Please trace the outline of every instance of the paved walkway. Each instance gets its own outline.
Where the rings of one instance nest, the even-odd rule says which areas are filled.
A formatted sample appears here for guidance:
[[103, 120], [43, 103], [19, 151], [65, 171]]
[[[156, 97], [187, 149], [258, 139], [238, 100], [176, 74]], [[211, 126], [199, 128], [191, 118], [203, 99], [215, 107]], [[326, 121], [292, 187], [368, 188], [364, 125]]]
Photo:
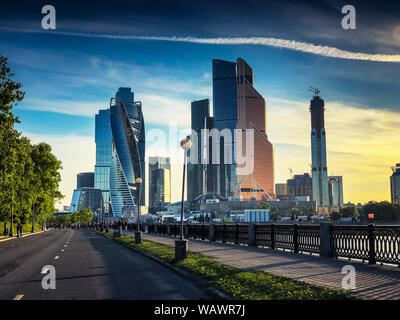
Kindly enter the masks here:
[[[363, 299], [396, 300], [400, 299], [400, 269], [395, 267], [375, 265], [368, 265], [353, 261], [346, 261], [294, 253], [253, 247], [197, 240], [189, 240], [189, 251], [200, 253], [214, 258], [221, 263], [243, 270], [260, 270], [279, 275], [285, 276], [312, 284], [332, 288], [342, 288], [341, 284], [345, 274], [341, 273], [342, 267], [346, 265], [351, 265], [355, 267], [356, 273], [356, 289], [352, 291], [359, 297]], [[154, 241], [173, 246], [176, 238], [165, 236], [161, 236], [143, 233], [143, 239]]]

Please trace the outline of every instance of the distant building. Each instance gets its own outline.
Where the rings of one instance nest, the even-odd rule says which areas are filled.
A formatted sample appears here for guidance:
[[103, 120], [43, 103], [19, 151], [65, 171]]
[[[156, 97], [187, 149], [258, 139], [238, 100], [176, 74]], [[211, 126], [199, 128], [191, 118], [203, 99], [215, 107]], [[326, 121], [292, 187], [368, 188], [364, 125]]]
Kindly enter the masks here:
[[309, 197], [307, 198], [312, 199], [313, 195], [313, 181], [309, 173], [305, 173], [302, 175], [294, 175], [293, 179], [288, 179], [287, 182], [287, 186], [288, 200], [293, 200], [300, 199], [297, 197], [302, 197], [303, 200], [305, 196], [306, 197]]
[[[213, 59], [212, 64], [213, 92], [213, 118], [212, 123], [213, 129], [217, 129], [221, 134], [216, 141], [212, 140], [218, 155], [212, 155], [219, 159], [219, 164], [213, 164], [209, 166], [208, 192], [216, 193], [225, 198], [232, 196], [241, 196], [245, 199], [270, 199], [275, 197], [274, 182], [274, 149], [267, 135], [266, 120], [266, 101], [254, 86], [254, 75], [252, 69], [245, 60], [238, 58], [235, 62]], [[253, 166], [245, 168], [232, 157], [234, 151], [240, 150], [246, 145], [243, 138], [247, 130], [254, 132], [254, 156], [247, 154], [247, 160], [254, 160]], [[242, 132], [242, 144], [239, 149], [236, 143], [236, 129]]]
[[212, 181], [209, 181], [207, 171], [207, 162], [204, 158], [207, 154], [204, 149], [204, 145], [202, 143], [202, 139], [205, 140], [201, 133], [202, 129], [212, 129], [212, 120], [210, 116], [210, 103], [208, 98], [203, 100], [195, 101], [191, 102], [191, 127], [193, 135], [196, 135], [188, 137], [192, 140], [193, 147], [188, 150], [188, 156], [190, 160], [187, 167], [187, 197], [188, 201], [193, 201], [198, 196], [207, 192], [207, 184], [209, 184], [212, 190]]
[[141, 102], [134, 101], [134, 94], [130, 88], [119, 88], [114, 98], [111, 99], [110, 106], [110, 123], [111, 127], [112, 143], [110, 167], [110, 197], [112, 210], [114, 218], [128, 217], [137, 211], [137, 205], [139, 202], [139, 190], [135, 179], [139, 177], [142, 179], [140, 198], [140, 205], [145, 204], [145, 185], [146, 181], [145, 176], [145, 129]]
[[158, 207], [171, 202], [171, 166], [169, 158], [159, 157], [149, 157], [149, 207]]
[[275, 186], [275, 191], [277, 199], [282, 200], [287, 200], [289, 199], [288, 194], [288, 187], [287, 183], [276, 183]]
[[393, 172], [390, 178], [391, 199], [392, 203], [395, 203], [400, 204], [400, 163], [397, 163], [396, 166], [392, 167], [392, 170]]
[[314, 95], [310, 105], [311, 119], [311, 142], [312, 164], [312, 190], [313, 200], [317, 202], [317, 207], [329, 207], [329, 195], [328, 184], [327, 167], [326, 144], [326, 134], [324, 126], [324, 110], [325, 112], [324, 100], [319, 97], [319, 91], [315, 89], [315, 95]]
[[329, 205], [331, 208], [334, 207], [339, 207], [339, 208], [343, 206], [343, 181], [342, 176], [329, 176], [328, 179], [329, 199]]
[[70, 208], [69, 212], [74, 212], [79, 211], [83, 209], [89, 209], [92, 213], [96, 213], [100, 214], [103, 212], [103, 208], [102, 191], [98, 189], [90, 188], [84, 188], [86, 187], [74, 190], [73, 194]]
[[78, 173], [77, 176], [77, 189], [85, 187], [94, 188], [94, 172], [86, 172], [84, 173]]
[[112, 212], [110, 198], [110, 171], [112, 147], [112, 139], [110, 121], [110, 109], [105, 110], [99, 110], [99, 113], [95, 115], [95, 132], [96, 154], [96, 161], [94, 177], [94, 188], [101, 190], [104, 204], [104, 215], [112, 218]]

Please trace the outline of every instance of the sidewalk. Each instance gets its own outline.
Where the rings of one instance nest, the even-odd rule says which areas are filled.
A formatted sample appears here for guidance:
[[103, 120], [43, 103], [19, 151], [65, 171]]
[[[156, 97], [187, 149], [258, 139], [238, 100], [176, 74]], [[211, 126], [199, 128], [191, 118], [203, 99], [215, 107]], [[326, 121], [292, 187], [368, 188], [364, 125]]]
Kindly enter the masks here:
[[[29, 232], [22, 234], [23, 235], [19, 238], [22, 238], [37, 234], [45, 232], [51, 229], [46, 229], [48, 230], [43, 230], [37, 231], [33, 233]], [[14, 239], [18, 239], [15, 234], [15, 236], [12, 237], [8, 236], [4, 237], [6, 236], [1, 236], [0, 238], [0, 242], [2, 242]]]
[[[213, 258], [219, 262], [245, 271], [256, 270], [289, 277], [301, 281], [320, 286], [332, 288], [341, 289], [342, 278], [346, 275], [341, 273], [342, 267], [346, 265], [353, 265], [356, 271], [356, 289], [351, 291], [357, 296], [362, 299], [383, 300], [395, 300], [400, 299], [400, 269], [395, 267], [375, 265], [368, 265], [353, 261], [347, 261], [311, 256], [261, 248], [244, 246], [189, 239], [189, 251], [203, 254]], [[149, 240], [172, 246], [177, 238], [165, 236], [161, 236], [144, 233], [142, 235], [143, 239]]]

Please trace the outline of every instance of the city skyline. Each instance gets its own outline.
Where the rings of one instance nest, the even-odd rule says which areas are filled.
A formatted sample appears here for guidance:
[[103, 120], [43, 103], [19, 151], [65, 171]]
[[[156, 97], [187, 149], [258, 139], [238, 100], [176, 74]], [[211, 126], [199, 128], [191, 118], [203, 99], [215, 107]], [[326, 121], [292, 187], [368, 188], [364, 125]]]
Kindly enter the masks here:
[[[276, 183], [285, 182], [290, 176], [289, 167], [297, 174], [307, 172], [311, 161], [309, 134], [310, 122], [308, 110], [310, 95], [306, 88], [310, 86], [318, 87], [327, 107], [326, 115], [328, 175], [344, 176], [344, 202], [364, 202], [371, 200], [390, 200], [390, 188], [388, 180], [393, 164], [399, 162], [400, 152], [396, 147], [399, 143], [400, 118], [397, 92], [400, 85], [398, 77], [400, 64], [393, 62], [361, 61], [356, 58], [346, 59], [302, 51], [250, 44], [227, 44], [228, 37], [269, 37], [326, 46], [354, 52], [395, 54], [400, 47], [400, 27], [394, 10], [381, 11], [357, 2], [357, 30], [343, 30], [340, 26], [341, 15], [339, 6], [324, 3], [313, 8], [313, 15], [317, 12], [321, 14], [318, 20], [310, 19], [305, 6], [301, 8], [301, 18], [292, 15], [299, 10], [295, 2], [285, 3], [278, 13], [273, 1], [255, 8], [260, 12], [246, 27], [235, 19], [240, 11], [240, 4], [233, 4], [218, 24], [210, 11], [199, 14], [187, 11], [183, 21], [178, 23], [168, 10], [164, 20], [158, 12], [145, 24], [124, 24], [122, 10], [113, 13], [121, 18], [114, 21], [105, 4], [99, 3], [97, 16], [75, 17], [56, 1], [55, 6], [60, 14], [56, 31], [67, 34], [44, 32], [39, 28], [40, 10], [27, 3], [19, 13], [19, 23], [3, 15], [0, 28], [2, 53], [7, 56], [17, 79], [22, 82], [27, 93], [26, 99], [14, 111], [23, 121], [18, 127], [33, 141], [47, 140], [63, 163], [61, 190], [66, 196], [62, 204], [70, 204], [77, 172], [92, 171], [95, 163], [94, 116], [101, 108], [106, 110], [109, 98], [119, 86], [131, 87], [145, 106], [146, 131], [153, 128], [167, 129], [167, 121], [176, 121], [180, 128], [190, 128], [190, 103], [195, 100], [211, 98], [211, 74], [210, 61], [214, 58], [233, 61], [242, 56], [255, 70], [255, 86], [267, 102], [268, 136], [275, 146]], [[225, 39], [221, 44], [213, 43], [176, 42], [163, 40], [125, 39], [117, 36], [190, 36], [194, 38]], [[147, 156], [168, 156], [163, 148], [153, 147], [154, 153], [147, 152]], [[132, 21], [143, 21], [147, 11], [141, 7], [133, 13], [138, 19]], [[172, 201], [179, 200], [179, 186], [173, 185], [171, 192]], [[179, 180], [181, 169], [172, 167], [172, 174]], [[373, 13], [380, 18], [380, 24], [367, 19]], [[290, 19], [292, 27], [278, 19], [283, 15]], [[108, 20], [113, 20], [114, 27], [109, 29]], [[95, 37], [108, 34], [116, 38]], [[194, 25], [186, 28], [189, 20]], [[84, 5], [81, 12], [90, 9]], [[198, 28], [201, 21], [205, 28]]]

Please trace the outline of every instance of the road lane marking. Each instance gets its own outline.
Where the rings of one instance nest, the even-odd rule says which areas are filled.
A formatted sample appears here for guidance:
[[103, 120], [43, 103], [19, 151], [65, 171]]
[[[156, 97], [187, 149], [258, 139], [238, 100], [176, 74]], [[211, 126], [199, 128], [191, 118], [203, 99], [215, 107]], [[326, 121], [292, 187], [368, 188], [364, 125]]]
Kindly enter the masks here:
[[16, 296], [12, 299], [15, 300], [21, 300], [22, 299], [24, 295], [20, 294]]
[[61, 249], [61, 252], [64, 252], [64, 249]]
[[67, 245], [64, 245], [64, 247], [67, 247]]
[[59, 256], [55, 256], [54, 260], [55, 258], [55, 260], [59, 259]]

